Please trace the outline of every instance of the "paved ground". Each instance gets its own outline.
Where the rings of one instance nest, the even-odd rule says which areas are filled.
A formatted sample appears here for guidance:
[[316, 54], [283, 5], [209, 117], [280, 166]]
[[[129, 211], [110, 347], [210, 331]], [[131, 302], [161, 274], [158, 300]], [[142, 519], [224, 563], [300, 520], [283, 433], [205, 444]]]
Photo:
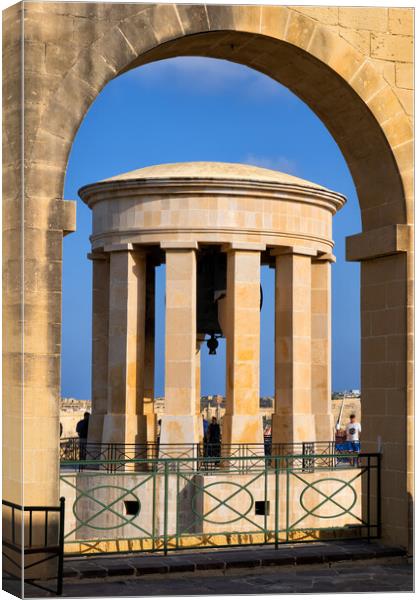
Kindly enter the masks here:
[[63, 596], [72, 597], [158, 596], [240, 595], [253, 594], [370, 592], [404, 592], [413, 591], [412, 566], [407, 564], [375, 564], [365, 565], [353, 563], [349, 565], [330, 568], [322, 566], [308, 568], [296, 566], [293, 570], [259, 571], [261, 572], [243, 571], [231, 575], [223, 574], [215, 574], [203, 576], [193, 576], [189, 573], [175, 576], [155, 576], [117, 581], [92, 580], [88, 582], [66, 583]]
[[[179, 551], [166, 556], [141, 554], [94, 556], [67, 558], [65, 562], [64, 597], [168, 596], [184, 596], [248, 594], [313, 593], [369, 592], [384, 592], [413, 591], [412, 565], [408, 562], [404, 550], [397, 547], [393, 548], [376, 542], [369, 543], [356, 540], [283, 545], [276, 549], [268, 546], [225, 549], [216, 549], [201, 552]], [[25, 596], [29, 597], [52, 596], [27, 584]], [[7, 589], [19, 596], [18, 585], [9, 583]], [[55, 581], [45, 582], [53, 587]]]

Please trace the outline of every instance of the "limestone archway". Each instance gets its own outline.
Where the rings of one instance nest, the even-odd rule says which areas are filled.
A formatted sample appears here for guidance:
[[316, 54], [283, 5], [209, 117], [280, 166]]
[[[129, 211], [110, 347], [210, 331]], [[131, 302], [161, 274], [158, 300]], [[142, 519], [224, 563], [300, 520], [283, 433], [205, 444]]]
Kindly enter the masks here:
[[[365, 449], [375, 451], [379, 435], [384, 453], [384, 522], [386, 535], [407, 544], [409, 499], [411, 484], [411, 368], [412, 300], [409, 285], [412, 279], [410, 225], [412, 221], [412, 126], [400, 93], [380, 68], [380, 61], [367, 50], [359, 52], [339, 34], [339, 28], [318, 8], [309, 15], [302, 9], [279, 6], [162, 5], [33, 3], [25, 6], [25, 94], [20, 109], [25, 111], [25, 145], [14, 142], [21, 125], [20, 112], [15, 109], [20, 97], [19, 65], [13, 64], [5, 73], [6, 95], [5, 207], [7, 212], [5, 240], [5, 276], [6, 366], [15, 365], [6, 373], [5, 415], [14, 421], [4, 441], [10, 452], [21, 446], [20, 419], [24, 418], [25, 494], [34, 503], [56, 503], [58, 492], [57, 470], [58, 408], [60, 370], [61, 234], [72, 229], [73, 205], [61, 201], [67, 160], [76, 131], [93, 100], [108, 81], [135, 66], [173, 56], [196, 55], [228, 59], [258, 69], [290, 88], [314, 110], [331, 132], [345, 156], [356, 185], [362, 215], [363, 233], [348, 240], [348, 258], [362, 261], [361, 290], [362, 330], [362, 380]], [[4, 42], [5, 53], [17, 53], [23, 8], [17, 5], [4, 13], [10, 31]], [[365, 14], [364, 9], [352, 9], [355, 32], [363, 19], [371, 20], [372, 31], [393, 32], [388, 9], [368, 9], [387, 12], [382, 22], [382, 12]], [[18, 502], [22, 499], [22, 480], [11, 463], [4, 469], [6, 495]], [[396, 48], [390, 62], [411, 61], [408, 41]], [[25, 331], [20, 325], [22, 293], [25, 318]], [[20, 201], [19, 190], [24, 191], [24, 205]], [[26, 217], [22, 231], [22, 209]], [[23, 257], [25, 269], [19, 267]]]

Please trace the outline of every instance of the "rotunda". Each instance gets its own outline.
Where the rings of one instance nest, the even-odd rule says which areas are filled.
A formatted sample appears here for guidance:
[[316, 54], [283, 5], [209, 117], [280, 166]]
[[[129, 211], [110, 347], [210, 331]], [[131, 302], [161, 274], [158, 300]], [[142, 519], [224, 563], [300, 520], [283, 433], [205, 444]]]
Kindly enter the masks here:
[[153, 409], [154, 387], [154, 324], [155, 266], [166, 263], [165, 348], [165, 414], [161, 423], [160, 446], [170, 448], [193, 446], [203, 439], [200, 415], [200, 348], [206, 338], [211, 352], [215, 350], [218, 336], [226, 338], [226, 412], [223, 423], [223, 444], [263, 443], [262, 422], [259, 415], [260, 381], [260, 265], [268, 265], [275, 269], [275, 406], [272, 425], [273, 442], [330, 441], [333, 437], [331, 405], [331, 310], [332, 216], [346, 203], [343, 195], [285, 173], [244, 164], [201, 162], [153, 165], [82, 187], [78, 194], [92, 210], [93, 310], [92, 412], [89, 435], [90, 442], [140, 444], [155, 440], [156, 421]]

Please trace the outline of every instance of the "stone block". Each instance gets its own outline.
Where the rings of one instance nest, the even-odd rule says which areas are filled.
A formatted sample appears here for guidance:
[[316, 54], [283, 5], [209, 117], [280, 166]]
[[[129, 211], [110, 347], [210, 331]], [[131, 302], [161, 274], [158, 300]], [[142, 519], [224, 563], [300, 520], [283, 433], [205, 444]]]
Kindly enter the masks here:
[[370, 32], [366, 30], [349, 29], [345, 28], [339, 28], [339, 35], [348, 42], [358, 51], [365, 55], [369, 55], [370, 49]]
[[288, 8], [284, 6], [262, 6], [261, 19], [261, 34], [274, 37], [279, 39], [283, 39], [289, 12]]
[[25, 40], [44, 43], [49, 42], [56, 43], [73, 36], [74, 26], [74, 21], [73, 16], [64, 14], [57, 18], [52, 17], [46, 18], [28, 6], [25, 17]]
[[[259, 414], [254, 415], [250, 414], [243, 414], [244, 410], [239, 409], [237, 415], [235, 406], [235, 414], [225, 414], [223, 424], [224, 422], [223, 433], [223, 444], [238, 444], [242, 443], [257, 444], [262, 444], [263, 438], [262, 420]], [[261, 446], [261, 454], [263, 454], [263, 450]]]
[[407, 35], [414, 35], [414, 8], [391, 8], [391, 6], [388, 10], [389, 18], [389, 30], [391, 33]]
[[346, 259], [349, 261], [356, 261], [378, 257], [407, 251], [409, 240], [408, 226], [404, 225], [396, 225], [369, 231], [346, 238]]
[[311, 7], [293, 7], [293, 10], [309, 17], [326, 25], [338, 25], [338, 7], [325, 7], [319, 6]]
[[410, 116], [414, 114], [414, 91], [411, 89], [404, 89], [396, 88], [395, 93], [400, 101], [403, 107], [406, 114]]
[[307, 50], [317, 58], [324, 62], [334, 70], [348, 82], [360, 67], [364, 59], [363, 55], [341, 38], [327, 29], [328, 28], [317, 27], [312, 37]]
[[[405, 143], [413, 138], [413, 130], [411, 125], [405, 114], [402, 112], [392, 117], [385, 122], [382, 127], [387, 139], [391, 146], [395, 147]], [[406, 188], [406, 194], [412, 192], [408, 186]], [[408, 182], [408, 176], [407, 178], [407, 184]]]
[[366, 61], [363, 65], [352, 78], [350, 82], [354, 90], [358, 93], [361, 98], [367, 102], [373, 95], [377, 93], [383, 88], [387, 86], [387, 84], [382, 75], [378, 73], [377, 69], [373, 63]]
[[307, 48], [310, 41], [316, 25], [313, 20], [308, 18], [302, 14], [292, 11], [294, 12], [290, 12], [289, 18], [285, 35], [285, 40], [303, 49]]
[[414, 87], [414, 67], [412, 63], [396, 63], [395, 67], [396, 69], [396, 85], [400, 88], [408, 89], [412, 90]]
[[371, 59], [381, 73], [386, 82], [392, 86], [395, 86], [395, 63], [392, 61], [383, 60], [375, 58], [376, 59]]
[[358, 8], [354, 7], [341, 7], [338, 9], [339, 13], [339, 26], [346, 27], [357, 30], [361, 30], [365, 29], [371, 31], [386, 32], [388, 28], [388, 8], [378, 8], [362, 7]]
[[398, 165], [401, 172], [408, 170], [413, 168], [414, 162], [414, 144], [413, 140], [409, 140], [398, 146], [393, 148], [393, 152]]
[[187, 35], [204, 31], [208, 31], [209, 27], [207, 12], [207, 7], [204, 5], [196, 5], [178, 4], [176, 8], [185, 33]]
[[[202, 437], [202, 420], [200, 415], [181, 414], [181, 406], [179, 406], [179, 412], [175, 415], [167, 414], [162, 415], [161, 420], [160, 449], [160, 456], [166, 458], [169, 456], [175, 456], [194, 457], [194, 445], [201, 441]], [[173, 407], [176, 411], [176, 406], [170, 403], [171, 400], [169, 392], [167, 395], [168, 401], [168, 405], [165, 410], [171, 410]], [[186, 444], [191, 444], [191, 453], [186, 456], [185, 449]], [[172, 446], [164, 448], [168, 443]]]
[[385, 33], [373, 33], [371, 39], [371, 57], [402, 62], [413, 62], [414, 54], [413, 37], [409, 36], [396, 35]]

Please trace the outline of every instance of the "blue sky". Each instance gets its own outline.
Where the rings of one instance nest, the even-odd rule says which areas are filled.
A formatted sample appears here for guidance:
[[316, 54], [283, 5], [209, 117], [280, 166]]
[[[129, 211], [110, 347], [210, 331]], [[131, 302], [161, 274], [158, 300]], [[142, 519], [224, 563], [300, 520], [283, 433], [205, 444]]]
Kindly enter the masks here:
[[[336, 263], [333, 267], [332, 286], [333, 357], [332, 364], [333, 390], [360, 388], [359, 264], [345, 263], [345, 237], [361, 231], [359, 207], [353, 181], [341, 152], [326, 128], [310, 109], [286, 88], [264, 75], [240, 65], [213, 59], [186, 57], [153, 63], [131, 71], [113, 80], [105, 87], [88, 112], [76, 136], [69, 160], [65, 185], [65, 199], [77, 199], [77, 231], [64, 239], [63, 288], [62, 395], [90, 399], [91, 339], [91, 264], [87, 258], [91, 220], [90, 210], [78, 199], [77, 191], [82, 185], [150, 164], [199, 160], [249, 163], [287, 172], [323, 185], [347, 195], [347, 205], [334, 217], [334, 232]], [[273, 271], [263, 268], [262, 275], [264, 298], [261, 326], [261, 395], [272, 395], [274, 387], [273, 334]], [[204, 347], [202, 353], [202, 394], [224, 393], [224, 343], [216, 357], [209, 357]], [[164, 267], [157, 272], [156, 395], [163, 395], [164, 292]]]

